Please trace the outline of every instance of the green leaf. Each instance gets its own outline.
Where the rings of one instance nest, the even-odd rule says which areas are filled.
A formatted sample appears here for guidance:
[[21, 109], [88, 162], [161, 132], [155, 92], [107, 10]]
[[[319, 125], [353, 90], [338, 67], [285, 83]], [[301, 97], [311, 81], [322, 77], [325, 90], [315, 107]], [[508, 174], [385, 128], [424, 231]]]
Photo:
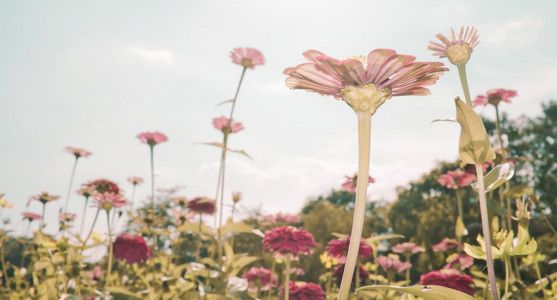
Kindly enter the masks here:
[[531, 195], [533, 192], [533, 187], [524, 185], [516, 185], [518, 186], [514, 186], [507, 192], [506, 192], [504, 196], [508, 198], [520, 198], [524, 195]]
[[[507, 163], [498, 165], [488, 173], [484, 177], [485, 194], [497, 188], [510, 179], [514, 174], [514, 165]], [[478, 192], [478, 183], [474, 182], [471, 186]]]
[[131, 292], [124, 288], [120, 287], [107, 287], [106, 290], [114, 294], [118, 294], [123, 295], [130, 297], [137, 298], [141, 298], [141, 297]]
[[467, 236], [468, 232], [460, 216], [458, 216], [457, 219], [455, 227], [455, 233], [457, 237]]
[[383, 240], [397, 238], [405, 238], [404, 235], [398, 234], [385, 234], [383, 235], [378, 235], [372, 236], [366, 239], [365, 238], [365, 242], [368, 244], [371, 244]]
[[440, 286], [430, 285], [425, 286], [423, 285], [418, 285], [406, 287], [393, 286], [377, 285], [373, 285], [371, 286], [365, 286], [358, 289], [355, 291], [357, 292], [361, 290], [379, 289], [382, 290], [392, 290], [397, 291], [401, 293], [407, 293], [415, 295], [423, 298], [427, 300], [452, 300], [456, 299], [463, 300], [471, 300], [475, 299], [475, 298], [465, 293], [452, 289]]
[[223, 101], [217, 104], [216, 107], [220, 106], [221, 105], [226, 103], [230, 103], [234, 102], [234, 99], [228, 99], [230, 100]]
[[480, 117], [475, 113], [473, 109], [462, 101], [457, 97], [455, 100], [457, 116], [457, 120], [461, 127], [461, 130], [459, 142], [459, 155], [463, 162], [470, 164], [480, 164], [495, 158], [495, 153], [490, 144], [486, 130]]
[[[253, 160], [247, 153], [246, 151], [242, 150], [235, 150], [228, 148], [225, 150], [232, 152], [238, 153], [243, 155], [247, 157], [251, 160]], [[223, 149], [224, 149], [224, 145], [223, 143], [215, 142], [209, 142], [211, 143], [206, 142], [204, 143], [200, 143], [203, 144], [213, 146]]]
[[52, 265], [52, 263], [48, 260], [38, 260], [33, 266], [35, 271], [41, 270], [46, 268]]
[[229, 233], [254, 233], [253, 231], [253, 227], [241, 222], [237, 222], [239, 223], [228, 223], [219, 227], [220, 233], [223, 237]]
[[176, 231], [179, 232], [189, 231], [194, 232], [200, 232], [200, 226], [201, 228], [201, 232], [206, 234], [213, 235], [215, 234], [212, 230], [203, 224], [195, 223], [185, 223], [177, 228], [176, 227]]

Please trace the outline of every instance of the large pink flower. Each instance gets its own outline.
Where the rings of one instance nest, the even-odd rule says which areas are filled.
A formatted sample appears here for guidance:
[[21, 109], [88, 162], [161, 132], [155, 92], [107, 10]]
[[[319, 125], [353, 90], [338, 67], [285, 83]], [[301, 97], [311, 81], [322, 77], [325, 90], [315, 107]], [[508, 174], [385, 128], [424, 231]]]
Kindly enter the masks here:
[[75, 148], [71, 147], [67, 146], [69, 147], [66, 147], [66, 150], [72, 154], [78, 159], [79, 157], [83, 157], [87, 158], [88, 156], [92, 154], [92, 153], [84, 149], [79, 148]]
[[497, 89], [488, 90], [486, 95], [478, 95], [471, 105], [475, 106], [491, 104], [497, 106], [501, 101], [511, 103], [511, 98], [517, 96], [517, 92], [515, 90]]
[[453, 259], [446, 265], [442, 268], [445, 269], [457, 269], [454, 267], [458, 267], [458, 269], [463, 270], [473, 265], [474, 263], [474, 258], [470, 256], [465, 253], [464, 253], [457, 256]]
[[133, 177], [129, 177], [128, 176], [127, 181], [131, 183], [135, 186], [136, 185], [142, 184], [144, 182], [143, 178], [136, 176], [131, 176]]
[[231, 133], [235, 133], [244, 129], [243, 125], [242, 124], [238, 122], [234, 122], [233, 118], [230, 125], [231, 129], [228, 127], [229, 123], [229, 119], [224, 116], [221, 116], [221, 117], [213, 119], [213, 124], [216, 129], [220, 130], [224, 133], [226, 134]]
[[446, 57], [454, 64], [462, 63], [464, 64], [468, 61], [475, 46], [479, 43], [478, 39], [477, 30], [473, 27], [461, 27], [459, 34], [455, 34], [455, 32], [451, 27], [451, 34], [447, 37], [440, 33], [435, 36], [443, 43], [440, 43], [431, 41], [427, 49], [434, 51], [433, 55], [441, 58]]
[[[338, 258], [339, 263], [344, 264], [346, 261], [346, 257], [348, 250], [350, 241], [350, 237], [348, 234], [345, 238], [341, 239], [337, 239], [329, 241], [326, 248], [330, 257]], [[373, 250], [369, 245], [365, 244], [364, 240], [360, 238], [359, 256], [363, 258], [368, 258], [372, 255]]]
[[377, 257], [376, 262], [380, 265], [382, 269], [386, 271], [388, 270], [392, 270], [398, 273], [399, 273], [411, 267], [412, 265], [411, 263], [407, 262], [402, 262], [398, 259], [393, 257], [382, 256], [378, 256], [380, 257]]
[[[345, 177], [347, 180], [346, 182], [342, 184], [342, 186], [347, 192], [352, 193], [356, 191], [357, 175], [357, 173], [356, 173], [352, 176], [345, 175]], [[368, 182], [371, 183], [375, 183], [375, 179], [370, 176], [369, 177]]]
[[246, 68], [254, 69], [255, 66], [260, 65], [264, 65], [264, 58], [262, 54], [259, 50], [252, 48], [234, 48], [230, 56], [233, 62], [233, 63], [241, 65]]
[[114, 255], [117, 259], [125, 261], [130, 264], [135, 263], [141, 263], [149, 259], [151, 255], [151, 251], [143, 237], [139, 236], [135, 236], [124, 233], [120, 236], [116, 238], [116, 240], [113, 245]]
[[[242, 278], [248, 279], [248, 291], [253, 292], [257, 292], [258, 290], [263, 291], [269, 290], [271, 287], [271, 271], [263, 267], [251, 267], [248, 272], [242, 275]], [[277, 286], [277, 278], [276, 274], [272, 274], [273, 282], [273, 286]]]
[[210, 215], [214, 214], [215, 210], [215, 201], [211, 199], [204, 197], [197, 197], [187, 203], [187, 207], [192, 211], [199, 214], [206, 214]]
[[460, 187], [464, 187], [468, 186], [476, 180], [476, 176], [473, 174], [459, 170], [455, 171], [448, 171], [447, 173], [440, 175], [438, 181], [441, 185], [446, 187], [450, 189], [456, 189]]
[[421, 276], [420, 279], [420, 284], [425, 285], [435, 285], [442, 286], [460, 291], [468, 294], [473, 295], [475, 291], [471, 286], [473, 285], [473, 279], [468, 275], [461, 275], [455, 270], [446, 269], [441, 271], [432, 271]]
[[317, 245], [312, 235], [302, 228], [297, 228], [289, 226], [282, 227], [276, 227], [265, 232], [265, 236], [262, 241], [263, 246], [263, 250], [268, 250], [272, 252], [277, 252], [281, 254], [290, 253], [294, 255], [303, 254], [310, 254], [313, 252], [313, 248]]
[[324, 95], [330, 95], [338, 99], [342, 99], [356, 111], [374, 114], [377, 108], [393, 96], [414, 95], [426, 95], [430, 93], [426, 87], [435, 83], [440, 75], [449, 69], [443, 67], [443, 62], [414, 62], [415, 56], [397, 54], [394, 50], [386, 49], [375, 49], [366, 57], [350, 58], [342, 61], [327, 56], [319, 51], [313, 50], [306, 51], [303, 55], [308, 62], [284, 70], [284, 74], [289, 76], [286, 80], [286, 85], [292, 89], [304, 89], [310, 92], [314, 92]]
[[23, 212], [22, 214], [25, 220], [26, 219], [30, 221], [30, 222], [34, 220], [40, 220], [42, 217], [39, 215], [34, 213], [28, 212]]
[[403, 242], [405, 243], [398, 244], [393, 247], [392, 246], [392, 251], [397, 253], [414, 254], [420, 252], [424, 252], [425, 250], [422, 246], [418, 246], [414, 243], [410, 242]]
[[127, 203], [127, 201], [123, 199], [123, 195], [110, 192], [106, 192], [102, 194], [98, 193], [94, 195], [94, 202], [93, 207], [97, 207], [100, 209], [105, 209], [106, 211], [110, 211], [113, 207], [118, 208], [125, 206]]
[[168, 140], [167, 136], [159, 132], [152, 132], [154, 133], [148, 132], [143, 132], [136, 137], [139, 138], [142, 143], [146, 143], [152, 147], [160, 143], [165, 142]]
[[[311, 282], [295, 281], [296, 282], [290, 281], [289, 284], [289, 300], [324, 300], [326, 295], [324, 291], [320, 285]], [[284, 285], [282, 285], [279, 292], [281, 299], [285, 296], [284, 294], [285, 292]]]

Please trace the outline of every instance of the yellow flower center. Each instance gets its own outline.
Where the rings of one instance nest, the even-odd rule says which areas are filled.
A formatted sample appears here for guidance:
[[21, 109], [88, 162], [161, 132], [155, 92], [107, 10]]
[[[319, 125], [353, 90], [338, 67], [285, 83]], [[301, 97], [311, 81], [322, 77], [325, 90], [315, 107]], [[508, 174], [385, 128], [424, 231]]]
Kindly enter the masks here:
[[469, 59], [471, 55], [472, 50], [468, 44], [457, 44], [447, 48], [446, 53], [447, 57], [449, 58], [450, 62], [454, 64], [461, 63], [466, 63]]
[[241, 65], [245, 67], [246, 68], [248, 68], [252, 66], [252, 60], [247, 58], [243, 58], [241, 62]]
[[371, 83], [361, 86], [347, 86], [341, 89], [340, 92], [341, 96], [345, 102], [357, 112], [364, 112], [368, 113], [372, 115], [376, 112], [377, 108], [383, 104], [387, 100], [391, 98], [391, 90], [384, 88], [379, 90], [375, 84]]

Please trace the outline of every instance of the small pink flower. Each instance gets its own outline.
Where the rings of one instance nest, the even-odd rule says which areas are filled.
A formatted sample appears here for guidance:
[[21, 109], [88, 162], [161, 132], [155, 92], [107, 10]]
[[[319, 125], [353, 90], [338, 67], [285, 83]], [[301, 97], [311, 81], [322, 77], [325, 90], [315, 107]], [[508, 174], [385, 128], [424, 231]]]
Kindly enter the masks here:
[[274, 215], [268, 215], [264, 216], [261, 225], [268, 226], [266, 225], [271, 225], [276, 223], [295, 224], [300, 222], [300, 218], [296, 215], [279, 212]]
[[174, 218], [174, 224], [177, 225], [181, 225], [187, 222], [192, 219], [193, 219], [194, 215], [194, 213], [193, 212], [179, 209], [175, 209], [171, 210], [171, 213]]
[[495, 89], [491, 90], [487, 91], [487, 95], [478, 95], [472, 104], [474, 108], [475, 107], [480, 105], [484, 105], [491, 104], [497, 106], [501, 101], [511, 103], [511, 98], [517, 96], [517, 92], [515, 90]]
[[151, 257], [151, 251], [143, 237], [139, 236], [135, 236], [124, 233], [120, 236], [116, 238], [116, 240], [113, 245], [114, 255], [117, 259], [126, 261], [129, 264], [137, 263], [141, 263], [145, 261]]
[[376, 261], [381, 267], [384, 271], [392, 270], [398, 273], [399, 273], [411, 267], [413, 265], [408, 262], [402, 262], [398, 259], [397, 258], [382, 256], [378, 256], [380, 257], [377, 257]]
[[59, 216], [59, 220], [62, 222], [69, 222], [74, 220], [76, 216], [76, 214], [74, 213], [60, 213]]
[[469, 256], [465, 253], [459, 255], [450, 261], [447, 265], [442, 268], [445, 269], [455, 269], [456, 265], [461, 271], [466, 269], [474, 264], [474, 258], [470, 256]]
[[77, 189], [77, 194], [78, 194], [87, 198], [91, 196], [96, 192], [94, 188], [89, 186], [84, 186], [84, 187], [78, 190]]
[[241, 65], [246, 68], [254, 69], [255, 66], [260, 65], [264, 65], [264, 58], [262, 54], [259, 50], [252, 48], [235, 48], [231, 53], [231, 58], [233, 63]]
[[[324, 300], [326, 295], [324, 291], [320, 285], [311, 282], [295, 281], [296, 282], [290, 281], [289, 284], [289, 300]], [[285, 290], [284, 285], [282, 285], [279, 292], [281, 299], [284, 297]]]
[[187, 207], [192, 211], [199, 214], [206, 214], [210, 215], [214, 214], [215, 210], [215, 201], [211, 199], [204, 197], [197, 197], [187, 203]]
[[[329, 241], [326, 247], [329, 255], [334, 258], [338, 258], [339, 263], [344, 264], [346, 261], [346, 257], [348, 250], [350, 242], [350, 237], [348, 234], [345, 238], [341, 239], [337, 239]], [[373, 250], [369, 245], [365, 244], [364, 240], [360, 238], [359, 256], [363, 258], [368, 258], [372, 255]]]
[[459, 245], [457, 240], [454, 239], [444, 238], [441, 242], [437, 244], [432, 246], [433, 251], [437, 252], [440, 251], [445, 251], [450, 249], [454, 249], [458, 248]]
[[39, 215], [34, 213], [28, 212], [23, 212], [24, 219], [26, 219], [30, 221], [31, 223], [34, 220], [40, 220], [42, 217]]
[[188, 201], [186, 197], [184, 196], [175, 196], [170, 199], [170, 201], [177, 205], [181, 207], [186, 207], [188, 203]]
[[90, 281], [97, 281], [101, 279], [102, 279], [103, 276], [101, 267], [98, 265], [97, 265], [92, 269], [94, 270], [86, 271], [87, 276]]
[[110, 192], [106, 192], [103, 194], [95, 194], [94, 197], [94, 203], [91, 207], [98, 207], [99, 209], [103, 209], [107, 211], [110, 211], [113, 207], [117, 208], [121, 208], [127, 204], [127, 201], [123, 199], [123, 195]]
[[289, 226], [282, 227], [276, 227], [265, 232], [265, 236], [262, 241], [263, 246], [263, 250], [267, 250], [273, 252], [277, 252], [282, 254], [289, 253], [295, 256], [302, 254], [310, 254], [313, 252], [313, 248], [317, 245], [312, 235], [302, 228], [297, 228]]
[[[356, 173], [352, 176], [345, 175], [345, 177], [347, 180], [346, 182], [342, 184], [342, 186], [346, 191], [350, 193], [354, 193], [356, 191], [357, 177], [357, 173]], [[371, 183], [375, 183], [375, 179], [370, 176], [368, 182]]]
[[451, 34], [447, 37], [440, 33], [435, 36], [443, 43], [435, 42], [431, 41], [427, 49], [434, 51], [433, 55], [442, 58], [447, 57], [452, 64], [462, 63], [466, 63], [470, 57], [474, 47], [479, 43], [477, 31], [474, 27], [461, 27], [460, 33], [457, 35], [451, 27]]
[[127, 181], [131, 183], [135, 186], [136, 185], [142, 184], [144, 182], [143, 178], [136, 176], [131, 176], [133, 177], [129, 177], [128, 176]]
[[220, 130], [225, 134], [238, 132], [244, 129], [243, 125], [241, 123], [235, 122], [232, 118], [231, 124], [231, 128], [230, 130], [228, 126], [229, 124], [229, 119], [224, 116], [221, 116], [221, 117], [213, 119], [213, 124], [216, 129]]
[[146, 143], [152, 147], [163, 142], [165, 142], [168, 140], [167, 136], [159, 132], [152, 132], [154, 133], [148, 132], [143, 132], [136, 137], [139, 138], [142, 143]]
[[81, 157], [87, 158], [87, 157], [91, 155], [92, 153], [84, 149], [79, 148], [75, 148], [71, 147], [67, 146], [69, 147], [66, 147], [66, 150], [75, 156], [76, 158], [77, 159]]
[[392, 251], [397, 253], [414, 254], [420, 252], [424, 252], [425, 250], [423, 247], [415, 245], [415, 243], [409, 242], [403, 242], [405, 243], [398, 244], [393, 247], [392, 246]]
[[441, 185], [446, 187], [450, 189], [456, 189], [460, 187], [464, 187], [468, 186], [476, 180], [476, 176], [470, 173], [459, 170], [455, 171], [448, 171], [447, 173], [440, 175], [438, 181]]
[[471, 287], [473, 284], [472, 278], [468, 275], [462, 275], [458, 274], [458, 271], [447, 269], [446, 270], [436, 271], [432, 271], [421, 276], [420, 279], [420, 284], [425, 285], [437, 285], [442, 286], [460, 291], [470, 295], [474, 295], [475, 290]]
[[[271, 287], [271, 271], [263, 267], [258, 268], [256, 267], [251, 267], [248, 272], [242, 275], [242, 278], [248, 279], [248, 291], [253, 292], [257, 292], [258, 290], [263, 291], [269, 290]], [[272, 274], [273, 282], [273, 286], [277, 286], [277, 278], [276, 274]]]
[[47, 192], [45, 191], [38, 195], [36, 195], [31, 197], [31, 200], [35, 200], [39, 201], [44, 204], [51, 201], [57, 200], [61, 197], [56, 195], [51, 195]]

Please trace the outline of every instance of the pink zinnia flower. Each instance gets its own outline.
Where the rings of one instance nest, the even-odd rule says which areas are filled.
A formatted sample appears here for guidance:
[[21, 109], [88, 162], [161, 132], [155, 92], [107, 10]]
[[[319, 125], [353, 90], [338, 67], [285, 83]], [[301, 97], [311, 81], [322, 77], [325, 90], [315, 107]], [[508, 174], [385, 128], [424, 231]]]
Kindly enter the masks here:
[[263, 246], [263, 250], [268, 250], [272, 252], [277, 252], [281, 254], [291, 253], [295, 256], [302, 254], [310, 254], [313, 252], [313, 248], [317, 245], [312, 235], [302, 228], [297, 228], [289, 226], [282, 227], [276, 227], [265, 232], [265, 236], [262, 241]]
[[281, 223], [292, 224], [299, 223], [300, 221], [299, 217], [296, 215], [279, 212], [274, 215], [268, 215], [264, 216], [262, 221], [261, 224], [265, 226], [277, 223]]
[[[340, 285], [344, 271], [345, 267], [345, 264], [340, 264], [334, 268], [332, 275], [334, 277], [337, 279], [337, 284], [339, 284]], [[355, 282], [356, 276], [355, 272], [357, 271], [355, 270], [359, 270], [359, 274], [360, 282], [364, 282], [369, 276], [369, 274], [362, 264], [359, 264], [358, 269], [355, 269], [354, 274], [353, 278], [352, 276], [352, 281]]]
[[511, 98], [517, 96], [517, 92], [514, 90], [496, 89], [488, 90], [486, 95], [478, 95], [473, 102], [473, 107], [481, 105], [487, 106], [485, 105], [490, 104], [497, 106], [501, 101], [511, 103]]
[[32, 222], [34, 220], [40, 220], [42, 217], [39, 215], [34, 213], [28, 212], [24, 212], [21, 214], [25, 217], [23, 218], [29, 220], [29, 222]]
[[[242, 278], [248, 279], [248, 291], [253, 292], [257, 292], [258, 290], [263, 291], [269, 290], [271, 287], [271, 271], [263, 267], [258, 268], [256, 267], [251, 267], [248, 272], [242, 275]], [[273, 286], [277, 286], [277, 278], [276, 273], [272, 275], [273, 282]]]
[[465, 187], [470, 185], [476, 180], [476, 176], [470, 173], [459, 170], [455, 171], [447, 171], [447, 173], [440, 175], [438, 181], [441, 185], [446, 187], [450, 189], [456, 189], [460, 187]]
[[420, 284], [425, 285], [435, 285], [442, 286], [460, 291], [470, 295], [474, 295], [475, 290], [471, 286], [473, 285], [473, 281], [471, 277], [467, 275], [460, 275], [457, 271], [451, 270], [444, 270], [440, 271], [432, 271], [421, 276], [420, 279]]
[[213, 124], [216, 129], [220, 130], [225, 134], [238, 132], [244, 129], [244, 128], [242, 124], [238, 122], [234, 122], [233, 118], [230, 125], [231, 129], [228, 127], [229, 123], [229, 119], [224, 116], [221, 116], [221, 117], [213, 119]]
[[450, 261], [447, 265], [442, 268], [445, 269], [455, 269], [455, 265], [458, 266], [458, 269], [462, 270], [466, 269], [474, 264], [474, 258], [470, 256], [465, 253], [459, 255]]
[[170, 201], [177, 205], [182, 207], [186, 207], [188, 203], [188, 201], [186, 197], [184, 196], [175, 196], [170, 199]]
[[[289, 300], [324, 300], [326, 295], [324, 291], [320, 285], [310, 282], [294, 281], [296, 282], [290, 281], [289, 284]], [[284, 285], [282, 285], [279, 292], [281, 299], [285, 296], [284, 294], [285, 292]]]
[[103, 194], [95, 194], [94, 197], [94, 202], [93, 207], [97, 207], [100, 209], [105, 209], [106, 211], [110, 211], [113, 207], [118, 208], [122, 207], [127, 204], [127, 201], [123, 199], [123, 195], [110, 192], [106, 192]]
[[246, 68], [254, 69], [255, 66], [260, 65], [264, 65], [264, 58], [262, 54], [259, 50], [252, 48], [234, 48], [230, 56], [233, 62], [233, 63], [241, 65]]
[[193, 218], [194, 217], [194, 213], [193, 212], [179, 209], [174, 209], [170, 211], [174, 218], [174, 224], [177, 225], [181, 225], [187, 222]]
[[405, 243], [394, 245], [396, 246], [392, 247], [392, 251], [397, 253], [414, 254], [420, 252], [424, 252], [425, 250], [422, 246], [418, 246], [414, 243], [410, 242], [403, 242]]
[[[345, 177], [347, 180], [346, 182], [342, 184], [342, 186], [347, 192], [352, 193], [356, 191], [357, 175], [357, 173], [356, 173], [352, 176], [345, 175]], [[368, 182], [371, 183], [375, 183], [375, 179], [370, 176]]]
[[45, 191], [38, 195], [36, 195], [31, 197], [32, 200], [36, 200], [39, 201], [44, 204], [51, 201], [57, 200], [61, 197], [56, 195], [51, 195], [47, 192]]
[[407, 262], [402, 262], [398, 259], [393, 257], [382, 256], [378, 256], [380, 257], [377, 257], [376, 262], [380, 265], [382, 269], [386, 271], [388, 270], [392, 270], [398, 273], [399, 273], [411, 267], [412, 265], [411, 263]]
[[192, 211], [199, 214], [206, 214], [210, 215], [214, 214], [215, 210], [215, 201], [211, 199], [204, 197], [197, 197], [187, 203], [187, 207]]
[[137, 263], [141, 263], [149, 259], [151, 255], [151, 251], [143, 237], [139, 236], [135, 236], [127, 234], [122, 234], [121, 236], [117, 237], [113, 245], [114, 255], [117, 259], [126, 261], [129, 264]]
[[106, 192], [117, 194], [120, 192], [118, 185], [113, 182], [109, 180], [103, 179], [96, 179], [98, 180], [91, 181], [82, 185], [82, 186], [87, 187], [93, 188], [97, 193], [103, 194]]
[[133, 177], [129, 177], [128, 176], [127, 181], [131, 183], [135, 186], [136, 185], [142, 184], [144, 182], [143, 178], [136, 176], [131, 176]]
[[[346, 257], [348, 250], [350, 242], [350, 237], [348, 234], [345, 238], [341, 239], [337, 239], [329, 241], [326, 247], [326, 249], [331, 257], [338, 258], [339, 263], [344, 264], [346, 261]], [[365, 244], [364, 240], [360, 238], [359, 256], [363, 258], [368, 258], [372, 255], [373, 250], [369, 245]]]
[[445, 251], [450, 249], [454, 249], [458, 248], [459, 244], [457, 240], [454, 239], [444, 238], [441, 242], [437, 244], [432, 246], [433, 251], [437, 252], [440, 251]]
[[97, 281], [101, 279], [102, 279], [103, 276], [101, 267], [98, 265], [97, 265], [92, 269], [94, 270], [86, 271], [86, 274], [89, 280], [92, 281]]
[[461, 63], [465, 64], [469, 59], [474, 47], [479, 43], [478, 39], [477, 30], [473, 27], [461, 27], [460, 33], [457, 35], [451, 27], [451, 34], [447, 37], [440, 33], [435, 36], [443, 43], [430, 41], [428, 49], [434, 51], [434, 56], [439, 56], [440, 58], [447, 57], [451, 63], [455, 64]]
[[378, 107], [393, 96], [414, 95], [429, 95], [429, 90], [425, 87], [435, 83], [440, 75], [449, 69], [443, 67], [443, 62], [414, 62], [415, 56], [397, 54], [394, 50], [386, 49], [375, 49], [366, 57], [350, 58], [342, 61], [327, 56], [319, 51], [313, 50], [306, 51], [303, 55], [308, 62], [284, 70], [284, 74], [288, 75], [286, 86], [292, 89], [303, 89], [323, 95], [330, 95], [338, 99], [342, 99], [357, 112], [365, 112], [373, 115]]
[[79, 148], [75, 148], [67, 146], [65, 149], [76, 157], [76, 159], [82, 157], [86, 158], [92, 154], [92, 153], [84, 149]]
[[136, 137], [139, 138], [142, 143], [146, 143], [152, 147], [163, 142], [165, 142], [168, 140], [167, 136], [159, 132], [152, 132], [154, 133], [148, 132], [143, 132]]
[[73, 221], [75, 219], [76, 215], [75, 213], [60, 213], [59, 216], [59, 220], [62, 222], [66, 222]]
[[84, 187], [78, 190], [77, 193], [78, 194], [83, 196], [87, 198], [91, 196], [96, 192], [94, 188], [89, 186], [84, 186]]

